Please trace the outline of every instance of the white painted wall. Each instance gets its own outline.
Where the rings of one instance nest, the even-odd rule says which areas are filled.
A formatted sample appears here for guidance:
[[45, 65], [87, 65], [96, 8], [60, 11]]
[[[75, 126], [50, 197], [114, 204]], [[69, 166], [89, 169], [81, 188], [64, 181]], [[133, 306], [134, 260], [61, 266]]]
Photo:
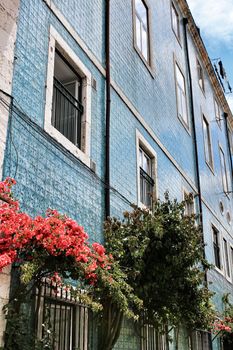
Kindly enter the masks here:
[[[10, 94], [12, 89], [13, 64], [14, 58], [14, 49], [16, 36], [17, 20], [19, 5], [19, 0], [0, 0], [0, 89]], [[2, 307], [7, 303], [9, 295], [10, 279], [10, 268], [6, 268], [0, 275], [0, 346], [3, 346], [3, 334], [5, 327], [5, 317], [2, 311]], [[0, 180], [2, 177], [4, 153], [6, 142], [7, 130], [8, 116], [8, 110], [2, 106], [0, 102]], [[4, 98], [9, 103], [11, 99], [0, 92], [0, 98]]]

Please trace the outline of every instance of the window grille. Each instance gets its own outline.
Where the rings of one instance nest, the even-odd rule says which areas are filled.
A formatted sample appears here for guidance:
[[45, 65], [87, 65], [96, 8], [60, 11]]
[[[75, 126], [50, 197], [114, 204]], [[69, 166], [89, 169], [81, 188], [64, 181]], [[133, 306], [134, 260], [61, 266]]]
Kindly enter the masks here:
[[152, 160], [145, 151], [141, 148], [139, 149], [140, 159], [140, 202], [149, 208], [153, 207], [152, 206], [153, 193], [154, 181], [152, 177]]
[[70, 141], [74, 144], [79, 148], [81, 148], [81, 131], [82, 121], [83, 107], [81, 103], [82, 81], [81, 77], [76, 73], [72, 67], [61, 55], [58, 51], [56, 51], [55, 58], [54, 78], [53, 91], [52, 120], [52, 125], [62, 134]]

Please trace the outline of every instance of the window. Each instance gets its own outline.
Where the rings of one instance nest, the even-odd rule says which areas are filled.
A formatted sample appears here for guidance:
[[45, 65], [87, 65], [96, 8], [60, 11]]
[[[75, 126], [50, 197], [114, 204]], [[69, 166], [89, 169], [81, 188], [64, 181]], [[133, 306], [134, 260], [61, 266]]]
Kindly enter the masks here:
[[175, 63], [176, 83], [177, 102], [178, 114], [179, 118], [186, 124], [186, 127], [188, 124], [188, 119], [187, 106], [186, 95], [185, 80], [184, 76], [181, 71], [177, 63]]
[[232, 280], [233, 278], [233, 247], [231, 247], [230, 251], [231, 249], [231, 268]]
[[45, 119], [44, 126], [45, 130], [61, 144], [88, 166], [90, 166], [90, 147], [91, 107], [91, 73], [67, 43], [51, 25], [50, 30], [50, 35], [48, 57], [47, 79], [46, 90]]
[[135, 43], [138, 50], [147, 63], [150, 63], [150, 57], [149, 36], [149, 25], [148, 12], [148, 8], [143, 0], [134, 0], [134, 4], [135, 12], [134, 16], [135, 18]]
[[229, 192], [228, 178], [227, 173], [226, 163], [225, 159], [225, 155], [221, 147], [220, 148], [220, 160], [221, 168], [222, 182], [223, 190], [225, 193]]
[[226, 240], [224, 237], [223, 241], [224, 247], [225, 261], [225, 265], [227, 277], [230, 277], [230, 269], [229, 260], [228, 249], [228, 245]]
[[82, 79], [69, 63], [61, 54], [57, 49], [55, 53], [54, 76], [53, 94], [52, 115], [52, 125], [61, 133], [74, 144], [79, 148], [81, 148], [81, 128], [82, 122], [83, 106], [81, 102], [82, 96]]
[[139, 147], [139, 157], [140, 177], [140, 203], [141, 203], [150, 209], [152, 206], [154, 181], [152, 177], [152, 160], [150, 156], [144, 151], [142, 147]]
[[229, 124], [227, 130], [228, 128], [228, 134], [230, 147], [230, 151], [233, 156], [233, 133], [230, 127], [229, 128]]
[[213, 162], [212, 153], [211, 138], [210, 133], [209, 124], [207, 120], [203, 114], [203, 132], [204, 140], [205, 158], [207, 163], [213, 170]]
[[219, 234], [218, 230], [214, 227], [212, 227], [213, 235], [213, 242], [214, 258], [214, 262], [216, 267], [220, 269], [221, 269], [220, 251], [219, 238]]
[[194, 200], [193, 193], [191, 193], [184, 191], [184, 195], [185, 211], [185, 215], [190, 216], [194, 214]]
[[138, 206], [146, 207], [151, 209], [153, 203], [156, 199], [156, 188], [157, 158], [156, 153], [153, 148], [149, 143], [137, 129], [136, 132], [136, 144], [137, 166], [137, 186]]
[[179, 15], [173, 3], [172, 2], [171, 9], [172, 26], [172, 28], [178, 40], [180, 40], [180, 30]]
[[201, 88], [204, 93], [204, 78], [203, 69], [198, 59], [197, 60], [197, 67], [198, 81], [199, 85]]
[[216, 120], [219, 124], [220, 126], [221, 122], [221, 110], [219, 105], [217, 101], [216, 100], [215, 98], [214, 102], [215, 110], [215, 114]]

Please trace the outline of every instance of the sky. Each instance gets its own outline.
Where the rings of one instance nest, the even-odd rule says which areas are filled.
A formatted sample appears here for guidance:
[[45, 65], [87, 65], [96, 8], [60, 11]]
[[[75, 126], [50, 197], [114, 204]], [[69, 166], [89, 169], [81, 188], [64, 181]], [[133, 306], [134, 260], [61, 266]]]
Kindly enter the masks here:
[[[200, 29], [201, 35], [207, 49], [210, 59], [220, 58], [222, 61], [229, 81], [232, 88], [233, 88], [233, 0], [187, 0], [195, 21], [197, 25]], [[233, 93], [225, 95], [232, 110], [233, 112]]]

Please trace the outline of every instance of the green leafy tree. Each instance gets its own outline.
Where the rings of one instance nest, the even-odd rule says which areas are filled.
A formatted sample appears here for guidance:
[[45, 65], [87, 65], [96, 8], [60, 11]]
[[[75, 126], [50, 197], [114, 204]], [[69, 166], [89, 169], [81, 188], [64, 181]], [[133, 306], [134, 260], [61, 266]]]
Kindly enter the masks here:
[[166, 193], [164, 202], [159, 201], [155, 204], [153, 212], [144, 209], [136, 208], [131, 212], [125, 212], [123, 221], [119, 221], [115, 218], [109, 219], [105, 226], [105, 235], [107, 251], [112, 253], [115, 260], [119, 262], [120, 267], [127, 276], [127, 283], [132, 287], [135, 294], [142, 300], [147, 316], [147, 322], [153, 324], [156, 328], [161, 330], [168, 325], [176, 327], [181, 325], [190, 330], [197, 329], [208, 329], [213, 318], [213, 308], [211, 302], [211, 294], [204, 282], [205, 270], [210, 267], [203, 257], [204, 248], [200, 229], [196, 224], [195, 217], [185, 215], [184, 203], [179, 203], [175, 200], [171, 201]]

